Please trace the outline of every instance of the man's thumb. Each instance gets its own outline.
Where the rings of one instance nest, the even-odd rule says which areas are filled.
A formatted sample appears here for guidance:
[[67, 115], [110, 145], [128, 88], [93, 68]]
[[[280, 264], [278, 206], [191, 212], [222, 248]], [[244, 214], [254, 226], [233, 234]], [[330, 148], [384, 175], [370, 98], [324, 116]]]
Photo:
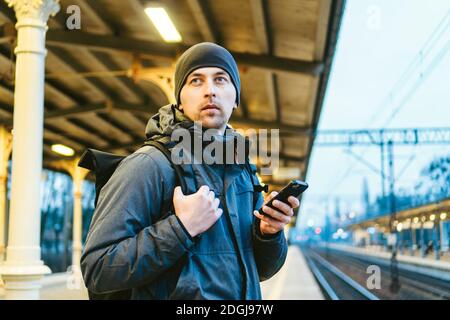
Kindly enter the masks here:
[[173, 199], [174, 201], [179, 200], [181, 200], [184, 196], [184, 195], [180, 186], [177, 186], [174, 190]]

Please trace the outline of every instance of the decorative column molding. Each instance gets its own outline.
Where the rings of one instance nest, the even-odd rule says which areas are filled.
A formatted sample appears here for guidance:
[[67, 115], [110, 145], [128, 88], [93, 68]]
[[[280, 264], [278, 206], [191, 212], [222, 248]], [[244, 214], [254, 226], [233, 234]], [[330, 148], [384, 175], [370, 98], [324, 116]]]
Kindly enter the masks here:
[[54, 16], [60, 9], [59, 0], [5, 0], [9, 7], [13, 7], [14, 11], [15, 11], [18, 22], [28, 19], [37, 20], [43, 23], [45, 28], [46, 28], [48, 20], [50, 16]]

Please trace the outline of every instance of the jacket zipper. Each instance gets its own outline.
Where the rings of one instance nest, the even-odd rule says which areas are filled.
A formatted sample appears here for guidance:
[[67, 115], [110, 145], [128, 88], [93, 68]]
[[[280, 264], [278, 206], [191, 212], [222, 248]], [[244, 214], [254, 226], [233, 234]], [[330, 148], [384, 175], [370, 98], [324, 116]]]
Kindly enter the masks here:
[[247, 292], [247, 274], [241, 253], [241, 252], [233, 224], [231, 220], [231, 216], [230, 216], [227, 204], [226, 192], [225, 179], [225, 174], [226, 166], [224, 166], [223, 191], [224, 189], [224, 208], [226, 211], [226, 217], [232, 234], [232, 238], [238, 255], [241, 271], [243, 279], [243, 289], [242, 300], [246, 300]]

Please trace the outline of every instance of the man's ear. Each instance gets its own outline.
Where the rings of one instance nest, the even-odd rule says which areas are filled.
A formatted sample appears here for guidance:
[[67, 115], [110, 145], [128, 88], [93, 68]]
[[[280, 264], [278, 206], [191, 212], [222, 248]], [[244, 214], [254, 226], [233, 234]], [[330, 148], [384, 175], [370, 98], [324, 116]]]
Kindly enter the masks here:
[[182, 105], [180, 104], [179, 103], [178, 108], [181, 112], [183, 109]]

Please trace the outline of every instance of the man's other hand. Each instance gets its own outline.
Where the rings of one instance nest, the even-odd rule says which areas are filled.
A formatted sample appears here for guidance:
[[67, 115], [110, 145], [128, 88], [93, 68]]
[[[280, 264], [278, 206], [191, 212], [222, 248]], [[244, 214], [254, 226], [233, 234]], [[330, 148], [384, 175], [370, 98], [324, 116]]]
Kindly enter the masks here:
[[219, 208], [220, 200], [216, 198], [214, 192], [210, 190], [208, 186], [202, 186], [196, 193], [186, 196], [184, 194], [179, 186], [175, 188], [173, 196], [173, 201], [175, 213], [181, 221], [183, 225], [192, 237], [194, 237], [206, 231], [221, 217], [223, 210]]

